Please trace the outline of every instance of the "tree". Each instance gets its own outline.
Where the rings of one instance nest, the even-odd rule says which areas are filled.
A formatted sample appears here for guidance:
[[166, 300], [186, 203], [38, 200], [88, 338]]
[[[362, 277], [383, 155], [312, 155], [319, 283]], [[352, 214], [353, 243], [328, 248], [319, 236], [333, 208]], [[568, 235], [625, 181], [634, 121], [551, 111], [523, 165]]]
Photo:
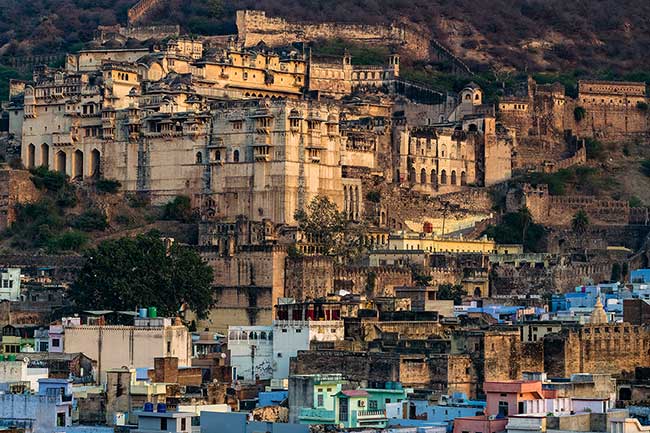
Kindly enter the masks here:
[[365, 222], [353, 222], [348, 220], [343, 212], [339, 211], [336, 205], [326, 197], [320, 195], [313, 198], [306, 210], [295, 212], [295, 218], [299, 224], [300, 229], [306, 237], [307, 242], [316, 246], [321, 254], [343, 258], [357, 258], [365, 248], [365, 236], [367, 229]]
[[581, 209], [573, 216], [571, 224], [572, 229], [576, 234], [581, 235], [585, 234], [590, 223], [588, 216], [584, 210], [585, 209]]
[[580, 122], [584, 119], [586, 115], [586, 111], [583, 107], [579, 106], [576, 106], [574, 110], [574, 120], [575, 118], [576, 122]]
[[467, 294], [467, 293], [463, 286], [458, 284], [454, 285], [447, 283], [439, 285], [437, 296], [439, 300], [453, 300], [455, 305], [460, 305], [463, 299]]
[[539, 251], [543, 248], [541, 244], [545, 235], [545, 231], [544, 227], [533, 222], [530, 212], [526, 209], [523, 209], [518, 212], [508, 213], [503, 216], [499, 224], [489, 226], [483, 233], [501, 244], [523, 244], [525, 250], [530, 251]]
[[95, 248], [84, 253], [85, 263], [71, 289], [70, 296], [79, 308], [88, 309], [134, 310], [138, 307], [147, 306], [156, 306], [163, 315], [169, 316], [176, 313], [181, 304], [186, 303], [200, 317], [205, 317], [208, 310], [213, 304], [213, 293], [211, 287], [213, 279], [212, 270], [195, 251], [185, 246], [174, 244], [168, 248], [155, 231], [132, 238], [128, 237], [104, 241]]
[[165, 204], [163, 211], [163, 219], [168, 220], [174, 220], [182, 222], [192, 222], [195, 216], [192, 209], [190, 197], [179, 195], [169, 202]]
[[425, 287], [430, 285], [432, 278], [425, 270], [422, 265], [415, 263], [411, 264], [411, 273], [413, 282], [419, 287]]
[[612, 264], [610, 280], [612, 282], [617, 282], [621, 280], [622, 273], [621, 266], [618, 262], [616, 262]]

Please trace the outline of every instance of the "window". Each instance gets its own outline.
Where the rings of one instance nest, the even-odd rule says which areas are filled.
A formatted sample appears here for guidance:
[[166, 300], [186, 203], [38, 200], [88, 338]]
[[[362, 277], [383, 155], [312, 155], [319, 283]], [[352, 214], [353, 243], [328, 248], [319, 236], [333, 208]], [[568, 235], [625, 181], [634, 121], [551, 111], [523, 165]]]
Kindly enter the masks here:
[[56, 338], [57, 339], [52, 339], [52, 346], [55, 347], [59, 347], [60, 343], [60, 339]]
[[508, 402], [506, 401], [499, 401], [498, 406], [498, 414], [504, 417], [508, 417]]
[[166, 431], [167, 429], [167, 418], [160, 418], [160, 430], [162, 431]]
[[186, 418], [181, 418], [181, 430], [184, 431], [186, 430]]
[[235, 150], [233, 153], [233, 161], [235, 162], [239, 162], [240, 157], [239, 156], [239, 150]]
[[282, 358], [282, 353], [278, 352], [277, 356], [278, 358]]
[[171, 352], [171, 342], [169, 341], [167, 341], [167, 353]]
[[317, 403], [318, 407], [320, 407], [324, 406], [324, 395], [322, 394], [318, 394], [317, 397]]
[[370, 400], [369, 403], [369, 407], [368, 405], [369, 410], [377, 410], [378, 408], [378, 402], [375, 400]]

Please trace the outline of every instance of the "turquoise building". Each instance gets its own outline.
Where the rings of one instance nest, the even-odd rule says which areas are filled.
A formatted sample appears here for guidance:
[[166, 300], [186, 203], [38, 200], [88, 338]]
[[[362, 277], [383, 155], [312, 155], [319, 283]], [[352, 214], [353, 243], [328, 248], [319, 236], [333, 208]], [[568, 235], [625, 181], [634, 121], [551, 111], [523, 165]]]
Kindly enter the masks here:
[[312, 407], [301, 409], [299, 417], [300, 424], [326, 424], [335, 425], [342, 428], [359, 428], [368, 427], [383, 428], [388, 425], [388, 419], [386, 413], [386, 404], [402, 402], [413, 389], [403, 389], [400, 383], [387, 382], [383, 388], [345, 389], [348, 382], [342, 379], [325, 379], [314, 381], [314, 401]]

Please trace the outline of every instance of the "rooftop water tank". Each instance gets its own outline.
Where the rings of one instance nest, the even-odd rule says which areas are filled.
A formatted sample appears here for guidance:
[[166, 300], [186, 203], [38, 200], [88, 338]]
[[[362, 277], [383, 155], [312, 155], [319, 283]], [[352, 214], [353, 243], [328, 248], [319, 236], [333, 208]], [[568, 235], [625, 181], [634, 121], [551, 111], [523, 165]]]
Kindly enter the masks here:
[[153, 403], [149, 402], [146, 402], [144, 405], [144, 412], [153, 412]]
[[139, 318], [146, 318], [147, 316], [147, 312], [148, 312], [147, 308], [141, 308], [138, 310], [138, 314]]
[[157, 318], [157, 308], [155, 307], [149, 307], [148, 310], [148, 317], [151, 318]]
[[166, 404], [162, 403], [158, 403], [157, 406], [157, 412], [162, 413], [166, 413]]

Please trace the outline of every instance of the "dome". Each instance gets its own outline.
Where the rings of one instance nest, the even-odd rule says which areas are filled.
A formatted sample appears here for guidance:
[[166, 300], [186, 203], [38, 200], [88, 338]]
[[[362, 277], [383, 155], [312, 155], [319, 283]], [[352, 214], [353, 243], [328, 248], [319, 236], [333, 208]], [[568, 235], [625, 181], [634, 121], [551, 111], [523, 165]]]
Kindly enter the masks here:
[[600, 298], [598, 295], [596, 303], [590, 317], [590, 324], [607, 324], [608, 322], [607, 316]]

